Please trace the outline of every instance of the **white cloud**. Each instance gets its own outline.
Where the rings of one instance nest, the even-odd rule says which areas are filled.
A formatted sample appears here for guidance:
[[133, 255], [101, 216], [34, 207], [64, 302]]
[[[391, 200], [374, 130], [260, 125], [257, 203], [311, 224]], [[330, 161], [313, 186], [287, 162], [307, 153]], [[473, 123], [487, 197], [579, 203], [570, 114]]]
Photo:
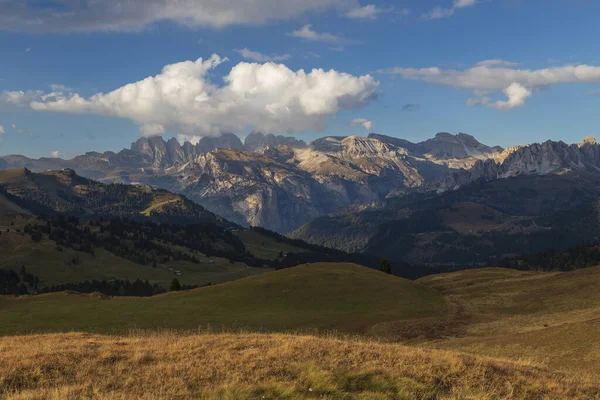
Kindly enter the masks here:
[[249, 50], [247, 47], [243, 49], [236, 49], [235, 51], [240, 54], [243, 58], [248, 59], [259, 62], [282, 61], [289, 59], [292, 56], [288, 54], [278, 55], [266, 55], [259, 52]]
[[178, 134], [177, 137], [177, 141], [182, 145], [186, 143], [186, 142], [190, 142], [192, 145], [196, 145], [202, 138], [202, 137], [203, 136]]
[[519, 63], [513, 62], [497, 59], [491, 59], [489, 60], [484, 60], [477, 63], [476, 66], [486, 66], [490, 67], [494, 66], [498, 66], [515, 67], [519, 65]]
[[[535, 70], [527, 69], [517, 69], [506, 66], [515, 64], [497, 60], [487, 60], [471, 68], [463, 70], [449, 69], [445, 70], [438, 67], [434, 67], [418, 69], [412, 68], [392, 68], [378, 72], [400, 75], [407, 79], [424, 81], [430, 83], [451, 86], [456, 88], [472, 90], [478, 97], [467, 100], [468, 106], [481, 105], [506, 110], [523, 106], [526, 99], [534, 93], [555, 85], [570, 83], [600, 83], [600, 67], [587, 65], [568, 65]], [[503, 92], [509, 100], [494, 102], [487, 96], [495, 92]]]
[[340, 43], [347, 41], [340, 36], [329, 33], [321, 33], [317, 32], [312, 29], [312, 25], [309, 24], [304, 26], [300, 29], [292, 32], [290, 35], [299, 38], [310, 41], [315, 41], [331, 43]]
[[458, 8], [463, 8], [472, 6], [476, 4], [479, 0], [454, 0], [453, 7]]
[[82, 114], [95, 114], [130, 119], [140, 126], [141, 135], [159, 135], [167, 131], [196, 136], [216, 136], [223, 132], [238, 132], [250, 127], [257, 130], [276, 133], [297, 132], [325, 129], [328, 119], [343, 110], [358, 109], [368, 105], [377, 95], [379, 83], [369, 75], [359, 77], [333, 70], [314, 69], [308, 73], [303, 70], [293, 71], [283, 64], [269, 63], [239, 63], [223, 78], [224, 84], [219, 86], [208, 80], [209, 73], [225, 60], [215, 54], [207, 60], [186, 61], [165, 66], [160, 74], [124, 86], [108, 93], [98, 93], [88, 98], [72, 92], [52, 92], [47, 94], [42, 92], [2, 92], [0, 98], [17, 99], [14, 103], [30, 107], [34, 110]]
[[5, 132], [5, 130], [3, 126], [1, 124], [0, 127], [0, 135], [4, 134]]
[[64, 155], [63, 153], [57, 150], [53, 151], [51, 151], [51, 157], [54, 158], [59, 158]]
[[254, 25], [266, 23], [270, 21], [289, 20], [311, 12], [323, 12], [338, 8], [342, 12], [357, 6], [357, 0], [176, 0], [105, 0], [97, 1], [60, 0], [48, 4], [38, 1], [0, 0], [0, 31], [33, 32], [79, 32], [102, 31], [139, 31], [152, 24], [163, 21], [168, 21], [190, 27], [205, 27], [220, 28], [233, 25]]
[[494, 107], [503, 110], [507, 110], [518, 107], [522, 107], [525, 103], [525, 100], [532, 95], [531, 90], [518, 83], [515, 82], [505, 89], [504, 92], [508, 99], [508, 101], [497, 101], [494, 105]]
[[473, 6], [481, 2], [480, 0], [454, 0], [451, 8], [445, 8], [437, 5], [434, 9], [422, 16], [423, 19], [431, 20], [436, 19], [440, 19], [449, 17], [453, 16], [458, 9], [469, 7]]
[[50, 86], [53, 92], [54, 91], [70, 92], [74, 89], [69, 88], [64, 85], [60, 84], [51, 84]]
[[356, 19], [366, 19], [375, 20], [379, 14], [386, 10], [380, 8], [373, 4], [370, 4], [365, 6], [361, 7], [354, 8], [348, 11], [345, 15], [346, 17]]
[[367, 131], [371, 131], [373, 129], [374, 123], [371, 121], [365, 118], [358, 118], [353, 120], [348, 124], [351, 126], [363, 126]]
[[165, 128], [162, 124], [156, 123], [145, 123], [147, 124], [142, 124], [140, 127], [140, 134], [143, 136], [148, 136], [146, 137], [155, 136], [162, 136], [165, 132]]
[[[40, 98], [40, 97], [45, 94], [41, 91], [15, 91], [9, 92], [5, 91], [0, 93], [0, 108], [17, 108], [26, 107], [33, 101]], [[13, 128], [17, 129], [16, 128], [13, 124]]]

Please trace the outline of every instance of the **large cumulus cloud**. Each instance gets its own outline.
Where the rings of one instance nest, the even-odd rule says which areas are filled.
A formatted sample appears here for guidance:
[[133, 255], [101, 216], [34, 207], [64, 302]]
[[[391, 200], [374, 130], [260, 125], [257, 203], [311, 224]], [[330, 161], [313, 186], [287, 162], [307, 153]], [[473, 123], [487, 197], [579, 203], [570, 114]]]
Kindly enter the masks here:
[[293, 71], [283, 64], [271, 63], [239, 63], [224, 77], [221, 85], [214, 84], [208, 77], [209, 73], [226, 60], [216, 55], [209, 58], [182, 62], [165, 66], [160, 74], [124, 86], [108, 93], [99, 93], [87, 98], [63, 88], [55, 87], [52, 92], [5, 92], [0, 95], [0, 103], [30, 107], [34, 110], [71, 113], [94, 114], [130, 119], [140, 126], [141, 134], [147, 136], [160, 135], [168, 131], [185, 135], [215, 136], [223, 132], [240, 131], [248, 127], [267, 132], [299, 132], [307, 130], [324, 130], [329, 118], [341, 111], [363, 107], [376, 98], [379, 84], [374, 78], [368, 75], [358, 77], [333, 70], [314, 69], [308, 73], [303, 70]]

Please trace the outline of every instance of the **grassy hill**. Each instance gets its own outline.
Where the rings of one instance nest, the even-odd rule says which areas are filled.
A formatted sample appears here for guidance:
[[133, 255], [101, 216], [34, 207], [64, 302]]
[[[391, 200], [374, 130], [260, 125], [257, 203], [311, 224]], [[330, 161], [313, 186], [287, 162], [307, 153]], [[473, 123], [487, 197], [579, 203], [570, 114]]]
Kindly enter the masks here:
[[[60, 246], [45, 233], [39, 241], [33, 241], [30, 235], [25, 233], [27, 225], [39, 223], [43, 225], [47, 223], [30, 216], [0, 215], [0, 269], [18, 271], [23, 267], [30, 273], [40, 278], [41, 287], [92, 280], [123, 280], [134, 281], [138, 279], [145, 280], [167, 289], [175, 277], [184, 285], [199, 286], [229, 281], [266, 272], [272, 269], [251, 267], [241, 262], [232, 262], [227, 258], [218, 255], [219, 251], [231, 250], [225, 236], [208, 232], [200, 236], [207, 241], [206, 245], [216, 253], [208, 255], [193, 249], [173, 245], [165, 240], [158, 242], [161, 246], [173, 251], [192, 255], [199, 263], [168, 257], [158, 257], [159, 261], [154, 267], [151, 254], [145, 264], [125, 257], [98, 245], [92, 246], [93, 254], [76, 250], [76, 246]], [[127, 237], [134, 235], [137, 229], [135, 225], [120, 233]], [[79, 228], [84, 229], [87, 223], [81, 220]], [[180, 271], [182, 275], [176, 275], [175, 271]], [[130, 246], [135, 246], [136, 242], [131, 242]], [[118, 239], [125, 244], [125, 239]], [[92, 227], [96, 232], [98, 227]], [[195, 244], [200, 244], [199, 239]]]
[[58, 399], [93, 398], [98, 400], [167, 398], [172, 399], [364, 399], [549, 399], [558, 400], [599, 399], [600, 387], [596, 381], [572, 377], [522, 363], [509, 362], [465, 355], [446, 351], [416, 349], [394, 344], [384, 344], [366, 340], [271, 334], [206, 334], [183, 336], [170, 333], [119, 337], [72, 333], [68, 334], [0, 338], [3, 357], [0, 366], [0, 396], [6, 400], [29, 399]]
[[262, 259], [274, 260], [280, 258], [282, 252], [285, 253], [301, 253], [308, 252], [308, 250], [291, 244], [276, 240], [274, 237], [252, 230], [235, 230], [235, 235], [239, 237], [245, 245], [248, 251], [252, 253], [256, 257]]
[[83, 331], [105, 333], [127, 332], [131, 329], [171, 329], [188, 330], [206, 326], [271, 331], [281, 331], [315, 329], [359, 333], [367, 333], [377, 323], [420, 317], [445, 315], [447, 308], [446, 300], [436, 291], [416, 283], [352, 264], [314, 264], [264, 274], [219, 285], [183, 292], [170, 293], [149, 298], [115, 298], [107, 299], [86, 295], [62, 293], [34, 296], [12, 297], [8, 296], [0, 297], [0, 335], [45, 332]]
[[432, 341], [431, 345], [440, 348], [458, 350], [498, 357], [507, 357], [515, 359], [527, 359], [539, 364], [544, 364], [554, 369], [598, 376], [600, 372], [600, 293], [598, 287], [600, 280], [600, 266], [563, 273], [526, 272], [501, 269], [486, 269], [470, 270], [421, 278], [420, 282], [443, 293], [460, 313], [456, 313], [454, 319], [446, 322], [446, 333], [453, 332], [442, 339], [444, 332], [440, 332], [440, 339]]

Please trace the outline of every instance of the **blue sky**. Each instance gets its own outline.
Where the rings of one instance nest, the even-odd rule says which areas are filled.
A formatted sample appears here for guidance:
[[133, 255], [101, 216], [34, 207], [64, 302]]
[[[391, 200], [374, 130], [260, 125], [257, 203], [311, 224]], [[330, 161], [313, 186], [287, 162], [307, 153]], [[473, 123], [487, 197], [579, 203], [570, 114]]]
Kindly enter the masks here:
[[[245, 10], [248, 1], [197, 0], [191, 9], [176, 10], [169, 0], [129, 1], [146, 5], [120, 12], [110, 0], [98, 9], [70, 0], [31, 2], [10, 0], [0, 3], [0, 132], [0, 154], [23, 154], [35, 157], [57, 155], [68, 158], [89, 151], [120, 150], [139, 138], [141, 133], [192, 138], [232, 130], [242, 135], [254, 128], [293, 135], [308, 140], [325, 135], [365, 135], [369, 130], [350, 121], [361, 118], [372, 122], [372, 131], [417, 141], [426, 139], [441, 131], [470, 133], [486, 144], [506, 146], [550, 139], [577, 142], [587, 135], [598, 135], [600, 95], [600, 54], [598, 50], [600, 2], [589, 0], [428, 0], [415, 1], [295, 0], [256, 0], [254, 10]], [[120, 93], [95, 100], [88, 98], [98, 93], [107, 93], [160, 73], [164, 66], [188, 61], [207, 60], [216, 53], [223, 59], [210, 66], [185, 67], [186, 80], [191, 73], [194, 84], [209, 87], [176, 99], [160, 99], [143, 110], [136, 108], [141, 99], [155, 98], [172, 82], [162, 78], [149, 87], [136, 87], [133, 104]], [[231, 86], [253, 87], [247, 82], [275, 70], [260, 66], [269, 60], [286, 67], [275, 92], [268, 80], [252, 93], [232, 94]], [[303, 68], [308, 75], [313, 68], [335, 71], [305, 78], [296, 72]], [[208, 95], [209, 109], [186, 104]], [[234, 69], [240, 72], [230, 85], [223, 80]], [[237, 5], [238, 12], [220, 8], [222, 3]], [[68, 10], [59, 22], [52, 16]], [[241, 67], [240, 63], [256, 63], [256, 67]], [[360, 78], [370, 74], [370, 82]], [[24, 95], [15, 101], [15, 93]]]

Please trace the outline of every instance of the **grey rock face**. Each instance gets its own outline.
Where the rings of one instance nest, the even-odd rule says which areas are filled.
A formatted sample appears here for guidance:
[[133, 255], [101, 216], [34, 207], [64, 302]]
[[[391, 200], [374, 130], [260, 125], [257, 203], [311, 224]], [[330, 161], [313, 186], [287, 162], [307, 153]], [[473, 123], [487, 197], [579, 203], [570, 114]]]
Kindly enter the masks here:
[[502, 147], [489, 147], [479, 142], [472, 136], [467, 134], [461, 133], [454, 135], [445, 132], [437, 133], [434, 138], [418, 143], [413, 143], [405, 140], [377, 134], [370, 134], [369, 138], [377, 139], [395, 146], [404, 148], [411, 154], [417, 156], [428, 156], [433, 159], [437, 160], [460, 159], [474, 158], [479, 159], [485, 159], [493, 157], [493, 155], [503, 151]]
[[593, 137], [587, 137], [583, 142], [576, 144], [567, 144], [563, 142], [547, 141], [541, 144], [537, 143], [509, 148], [495, 159], [481, 160], [475, 163], [471, 169], [458, 171], [451, 174], [440, 187], [440, 191], [454, 189], [479, 179], [489, 180], [526, 175], [546, 175], [568, 170], [573, 171], [583, 171], [595, 174], [600, 174], [600, 146]]
[[272, 147], [283, 146], [288, 146], [292, 148], [303, 148], [307, 146], [305, 141], [297, 139], [293, 137], [288, 137], [280, 135], [276, 136], [272, 134], [265, 134], [258, 132], [251, 132], [246, 138], [244, 142], [244, 146], [247, 151], [261, 151], [270, 146]]

